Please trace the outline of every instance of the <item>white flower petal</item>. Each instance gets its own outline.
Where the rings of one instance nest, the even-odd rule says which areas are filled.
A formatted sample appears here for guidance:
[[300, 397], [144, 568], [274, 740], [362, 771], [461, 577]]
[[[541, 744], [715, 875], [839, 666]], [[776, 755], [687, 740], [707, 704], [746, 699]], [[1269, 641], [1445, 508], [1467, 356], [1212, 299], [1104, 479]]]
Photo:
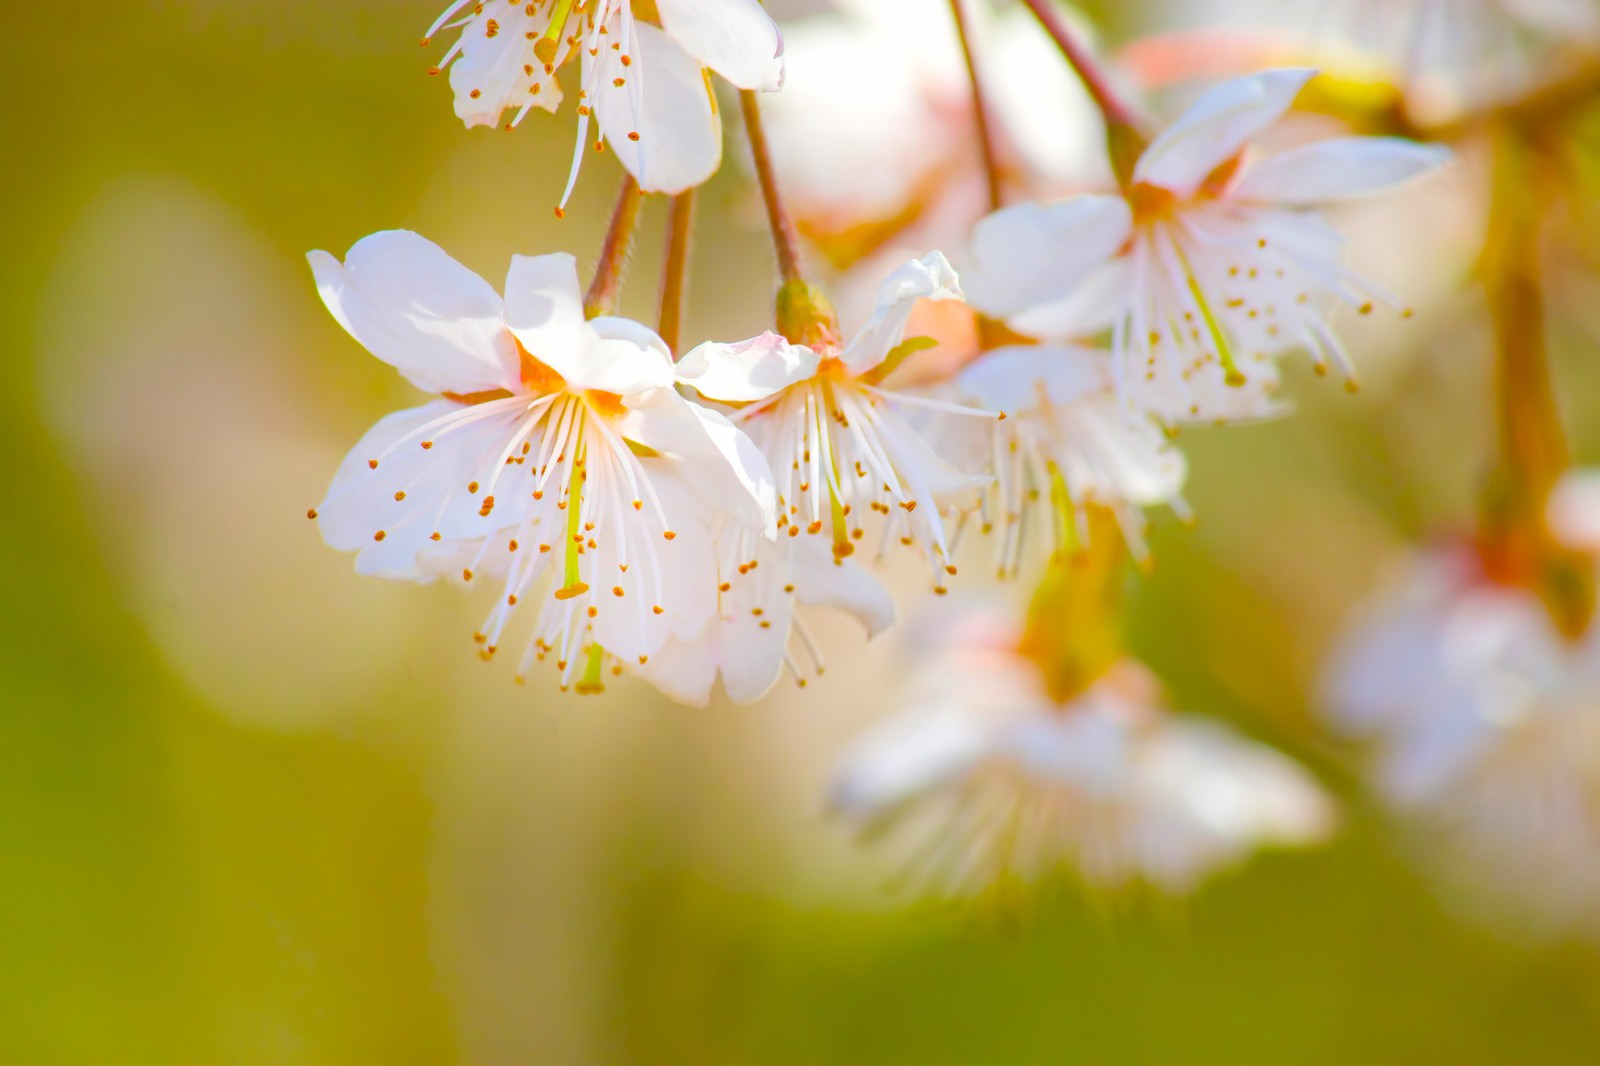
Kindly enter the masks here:
[[769, 331], [749, 340], [728, 344], [708, 342], [690, 351], [677, 365], [678, 379], [709, 399], [734, 403], [759, 401], [815, 375], [820, 359], [810, 348], [790, 344], [785, 338]]
[[1067, 299], [1092, 272], [1112, 260], [1126, 243], [1132, 227], [1132, 214], [1124, 198], [1115, 196], [1082, 196], [1054, 204], [1025, 203], [994, 212], [979, 222], [972, 233], [973, 268], [966, 273], [965, 282], [970, 304], [989, 315], [1008, 318], [1037, 305]]
[[676, 194], [703, 183], [717, 170], [721, 160], [721, 128], [714, 95], [700, 65], [657, 27], [636, 21], [632, 22], [636, 43], [631, 65], [622, 65], [621, 53], [603, 46], [596, 57], [584, 50], [584, 83], [595, 87], [592, 108], [609, 145], [621, 163], [645, 191]]
[[1552, 530], [1563, 545], [1594, 554], [1600, 554], [1600, 472], [1592, 470], [1572, 470], [1562, 476], [1552, 491], [1546, 508], [1547, 520]]
[[673, 388], [659, 388], [634, 397], [617, 426], [624, 437], [689, 466], [688, 487], [717, 513], [727, 514], [748, 528], [762, 530], [769, 536], [775, 531], [775, 485], [768, 462], [745, 434], [718, 413], [681, 397]]
[[580, 356], [588, 334], [575, 258], [566, 252], [538, 256], [514, 256], [506, 280], [505, 316], [508, 327], [525, 350], [536, 359], [563, 376], [581, 371]]
[[[718, 662], [715, 646], [705, 639], [688, 639], [670, 638], [646, 663], [630, 666], [629, 672], [644, 679], [675, 701], [688, 706], [703, 707], [709, 703], [718, 672]], [[708, 628], [717, 625], [713, 621]]]
[[1279, 69], [1230, 80], [1208, 91], [1146, 149], [1135, 167], [1134, 181], [1164, 188], [1184, 198], [1193, 193], [1216, 167], [1235, 156], [1252, 137], [1276, 121], [1291, 105], [1302, 88], [1317, 72], [1304, 69]]
[[997, 736], [978, 715], [959, 705], [937, 704], [913, 708], [881, 723], [858, 740], [839, 759], [829, 791], [830, 807], [840, 814], [870, 822], [890, 813], [929, 791], [964, 778], [996, 751]]
[[564, 375], [570, 387], [606, 391], [624, 396], [670, 386], [675, 376], [671, 355], [666, 345], [654, 331], [634, 321], [620, 317], [600, 316], [587, 323], [589, 337], [581, 352], [581, 361], [570, 373]]
[[864, 626], [870, 639], [880, 635], [893, 624], [896, 613], [895, 603], [884, 584], [865, 568], [850, 560], [835, 560], [827, 542], [821, 537], [804, 536], [796, 538], [782, 538], [794, 545], [793, 575], [799, 601], [806, 606], [832, 608], [849, 614]]
[[715, 598], [718, 604], [694, 633], [675, 633], [673, 639], [636, 672], [678, 700], [704, 706], [719, 674], [730, 701], [742, 704], [753, 703], [767, 693], [782, 675], [795, 598], [784, 587], [792, 584], [790, 560], [795, 546], [786, 537], [775, 541], [759, 538], [753, 542], [753, 561], [759, 565], [746, 574], [727, 573], [715, 580], [727, 581], [730, 589]]
[[490, 286], [431, 242], [412, 232], [396, 230], [372, 234], [351, 248], [343, 265], [326, 252], [314, 251], [308, 255], [322, 300], [336, 320], [370, 352], [396, 368], [417, 387], [433, 393], [469, 393], [517, 387], [519, 361], [512, 338], [506, 331], [502, 301]]
[[902, 340], [907, 321], [918, 300], [959, 300], [963, 298], [956, 273], [942, 253], [936, 251], [904, 264], [892, 273], [879, 288], [871, 318], [845, 349], [841, 358], [852, 373], [860, 374], [881, 364], [888, 354]]
[[[594, 532], [596, 547], [582, 557], [584, 581], [592, 586], [591, 599], [597, 612], [591, 623], [595, 640], [627, 665], [656, 656], [676, 633], [701, 630], [714, 613], [717, 560], [703, 507], [684, 483], [679, 464], [651, 457], [638, 462], [638, 476], [648, 480], [667, 520], [664, 526], [650, 501], [636, 511], [629, 506], [624, 483], [606, 484], [591, 457], [585, 493], [606, 493], [614, 505]], [[676, 534], [669, 540], [662, 535], [666, 529]]]
[[656, 0], [662, 26], [675, 42], [702, 65], [710, 68], [739, 88], [768, 91], [781, 89], [784, 76], [782, 40], [778, 28], [757, 0]]
[[[924, 438], [914, 430], [898, 412], [886, 406], [876, 411], [877, 440], [898, 476], [904, 491], [913, 500], [931, 499], [941, 504], [962, 505], [991, 483], [990, 475], [973, 475], [960, 470], [936, 453]], [[862, 484], [858, 479], [846, 479], [846, 496], [856, 496], [855, 486]], [[938, 524], [938, 515], [931, 514], [919, 517], [921, 523]], [[868, 491], [866, 499], [875, 499], [877, 494]]]
[[[360, 573], [397, 579], [428, 581], [438, 572], [418, 566], [419, 557], [436, 551], [435, 532], [452, 542], [492, 535], [508, 516], [501, 513], [491, 521], [478, 516], [479, 500], [466, 488], [476, 477], [486, 478], [496, 465], [521, 413], [515, 403], [478, 411], [453, 401], [438, 400], [421, 407], [397, 412], [379, 421], [347, 455], [322, 502], [316, 508], [318, 525], [326, 542], [335, 549], [361, 552], [356, 564]], [[479, 420], [432, 440], [428, 427], [445, 419], [475, 418]]]
[[1092, 270], [1065, 296], [1022, 309], [1006, 318], [1010, 326], [1027, 336], [1053, 340], [1068, 340], [1093, 336], [1112, 327], [1117, 320], [1126, 316], [1135, 290], [1132, 264], [1128, 256], [1118, 256]]
[[1228, 199], [1272, 204], [1307, 205], [1362, 196], [1386, 190], [1439, 169], [1454, 157], [1450, 149], [1439, 145], [1426, 145], [1398, 138], [1350, 137], [1321, 141], [1279, 154], [1252, 167], [1229, 193]]
[[1073, 346], [1019, 345], [995, 349], [980, 356], [961, 371], [957, 379], [959, 388], [985, 409], [1014, 415], [1039, 406], [1042, 391], [1052, 404], [1065, 405], [1106, 390], [1111, 384], [1108, 358], [1104, 352]]
[[562, 100], [562, 91], [553, 71], [546, 72], [543, 64], [536, 62], [528, 35], [542, 33], [549, 21], [548, 12], [537, 18], [529, 16], [530, 5], [523, 0], [486, 0], [463, 27], [459, 43], [460, 53], [449, 66], [449, 81], [454, 94], [454, 112], [468, 126], [498, 126], [504, 110], [513, 110], [519, 118], [531, 106], [554, 112]]

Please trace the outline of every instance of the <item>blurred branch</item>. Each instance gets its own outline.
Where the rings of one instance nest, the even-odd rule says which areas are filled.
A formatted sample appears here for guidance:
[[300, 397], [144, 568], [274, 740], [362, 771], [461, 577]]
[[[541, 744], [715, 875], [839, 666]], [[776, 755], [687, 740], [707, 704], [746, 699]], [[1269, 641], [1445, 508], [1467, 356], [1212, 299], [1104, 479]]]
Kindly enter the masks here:
[[1096, 105], [1109, 123], [1133, 126], [1139, 124], [1137, 115], [1120, 97], [1112, 87], [1106, 74], [1059, 12], [1052, 5], [1052, 0], [1023, 0], [1045, 31], [1056, 44], [1076, 73]]
[[1575, 638], [1586, 630], [1595, 610], [1593, 562], [1561, 545], [1548, 526], [1547, 509], [1551, 492], [1571, 462], [1551, 377], [1546, 338], [1540, 248], [1545, 211], [1553, 196], [1549, 157], [1527, 128], [1511, 124], [1500, 130], [1496, 142], [1490, 225], [1482, 264], [1496, 344], [1495, 395], [1499, 425], [1499, 461], [1484, 498], [1484, 547], [1491, 567], [1501, 579], [1532, 586], [1540, 595], [1560, 631]]
[[999, 210], [1003, 205], [1002, 174], [991, 116], [972, 37], [971, 21], [966, 8], [967, 0], [949, 0], [952, 16], [961, 45], [970, 86], [975, 125], [985, 173], [990, 211]]
[[1436, 141], [1453, 141], [1472, 134], [1508, 127], [1525, 130], [1570, 117], [1572, 113], [1600, 101], [1600, 55], [1592, 54], [1586, 56], [1518, 98], [1471, 113], [1450, 122], [1435, 124], [1414, 124], [1406, 121], [1408, 135], [1418, 139]]

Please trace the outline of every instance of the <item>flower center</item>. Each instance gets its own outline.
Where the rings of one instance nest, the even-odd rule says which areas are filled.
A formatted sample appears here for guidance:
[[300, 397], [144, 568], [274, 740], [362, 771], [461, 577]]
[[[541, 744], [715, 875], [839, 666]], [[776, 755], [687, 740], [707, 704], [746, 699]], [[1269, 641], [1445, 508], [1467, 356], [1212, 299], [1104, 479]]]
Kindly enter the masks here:
[[1178, 198], [1174, 193], [1163, 187], [1144, 182], [1140, 182], [1128, 190], [1127, 199], [1136, 224], [1146, 223], [1169, 217], [1174, 213]]
[[527, 351], [520, 342], [513, 337], [519, 357], [520, 367], [519, 374], [521, 383], [528, 392], [543, 395], [565, 390], [567, 385], [561, 375]]
[[620, 395], [613, 392], [592, 389], [584, 391], [589, 407], [597, 414], [609, 418], [614, 418], [626, 414], [628, 409], [624, 404]]

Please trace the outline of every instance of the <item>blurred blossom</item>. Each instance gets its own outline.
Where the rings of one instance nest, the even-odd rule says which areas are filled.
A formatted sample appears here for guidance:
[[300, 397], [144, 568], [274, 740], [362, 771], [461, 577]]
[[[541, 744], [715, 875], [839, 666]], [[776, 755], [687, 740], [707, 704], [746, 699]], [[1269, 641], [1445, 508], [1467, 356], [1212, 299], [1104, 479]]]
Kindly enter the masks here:
[[[1265, 47], [1280, 60], [1298, 44], [1303, 57], [1348, 73], [1359, 72], [1392, 82], [1407, 94], [1407, 106], [1414, 117], [1439, 121], [1519, 92], [1548, 71], [1552, 63], [1600, 43], [1600, 6], [1592, 0], [1209, 0], [1199, 3], [1169, 0], [1160, 16], [1195, 26], [1226, 26], [1246, 34], [1207, 41], [1214, 54], [1231, 52], [1241, 62]], [[1171, 55], [1181, 54], [1182, 33], [1171, 34]], [[1253, 46], [1247, 34], [1260, 34]], [[1190, 53], [1202, 41], [1190, 40]]]
[[[1470, 545], [1435, 547], [1420, 554], [1359, 614], [1327, 665], [1326, 704], [1334, 726], [1370, 744], [1373, 777], [1384, 798], [1424, 830], [1424, 845], [1461, 889], [1495, 911], [1517, 909], [1539, 926], [1600, 933], [1600, 629], [1569, 642], [1556, 629], [1545, 606], [1533, 592], [1504, 580], [1490, 560]], [[1550, 518], [1555, 534], [1569, 547], [1600, 556], [1600, 477], [1570, 474], [1551, 499]]]
[[[784, 90], [764, 102], [775, 161], [788, 200], [808, 237], [840, 268], [870, 260], [848, 275], [841, 302], [847, 306], [867, 301], [874, 281], [897, 261], [932, 247], [958, 252], [972, 220], [987, 204], [969, 83], [960, 44], [947, 12], [921, 0], [840, 0], [837, 11], [796, 21], [783, 27], [788, 75]], [[1108, 180], [1100, 119], [1067, 66], [1024, 11], [974, 3], [975, 32], [1006, 182], [1021, 194], [1039, 195], [1100, 186]]]
[[1013, 878], [1028, 881], [1071, 870], [1093, 889], [1113, 889], [1144, 883], [1169, 894], [1187, 893], [1209, 874], [1240, 861], [1259, 847], [1306, 845], [1324, 840], [1334, 823], [1331, 803], [1311, 777], [1286, 757], [1207, 719], [1168, 713], [1161, 705], [1157, 681], [1139, 663], [1124, 659], [1069, 704], [1052, 701], [1036, 664], [1018, 652], [1020, 633], [1006, 616], [976, 612], [947, 623], [909, 672], [901, 711], [869, 730], [839, 759], [831, 789], [833, 809], [871, 834], [905, 827], [915, 852], [907, 875], [938, 891], [974, 892]]

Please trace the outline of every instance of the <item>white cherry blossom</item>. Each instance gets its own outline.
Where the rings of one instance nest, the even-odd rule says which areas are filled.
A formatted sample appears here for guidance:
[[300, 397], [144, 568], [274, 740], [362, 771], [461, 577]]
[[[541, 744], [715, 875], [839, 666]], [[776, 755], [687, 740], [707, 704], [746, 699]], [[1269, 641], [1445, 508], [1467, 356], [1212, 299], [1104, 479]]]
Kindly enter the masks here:
[[1144, 883], [1170, 893], [1189, 892], [1208, 874], [1239, 861], [1260, 846], [1308, 845], [1326, 837], [1333, 820], [1332, 805], [1310, 776], [1287, 758], [1212, 721], [1167, 713], [1159, 704], [1156, 682], [1139, 664], [1125, 659], [1070, 705], [1058, 705], [1047, 696], [1038, 667], [1017, 652], [1018, 633], [1006, 618], [979, 614], [940, 627], [946, 638], [931, 642], [910, 676], [904, 709], [862, 736], [838, 763], [830, 797], [835, 811], [873, 833], [901, 827], [918, 851], [911, 874], [936, 892], [966, 893], [983, 890], [1009, 878], [1031, 881], [1066, 870], [1099, 890]]
[[[842, 564], [865, 535], [867, 515], [881, 514], [883, 543], [921, 544], [932, 567], [936, 590], [943, 591], [946, 574], [955, 572], [942, 511], [949, 504], [976, 493], [988, 480], [962, 473], [936, 454], [900, 413], [909, 404], [987, 420], [995, 415], [886, 389], [876, 381], [892, 355], [905, 352], [903, 334], [914, 305], [920, 300], [960, 299], [957, 276], [943, 256], [936, 252], [904, 264], [883, 283], [871, 318], [850, 342], [816, 349], [769, 332], [741, 343], [705, 343], [687, 354], [678, 367], [680, 379], [708, 399], [741, 406], [731, 418], [750, 435], [770, 463], [776, 478], [779, 538], [829, 537], [834, 558]], [[770, 610], [789, 581], [781, 567], [756, 568], [766, 589], [759, 606]], [[724, 545], [740, 575], [758, 560], [748, 536], [738, 536]]]
[[350, 453], [314, 514], [329, 545], [356, 552], [358, 573], [424, 582], [446, 572], [499, 584], [498, 601], [477, 637], [485, 657], [494, 655], [519, 603], [533, 606], [536, 617], [518, 672], [553, 656], [564, 683], [593, 688], [606, 655], [618, 665], [644, 663], [676, 632], [696, 632], [715, 608], [715, 557], [710, 536], [696, 535], [708, 513], [771, 536], [772, 482], [766, 462], [724, 417], [679, 396], [667, 347], [649, 329], [620, 317], [585, 320], [574, 260], [565, 254], [513, 258], [503, 300], [488, 284], [416, 234], [391, 230], [358, 241], [342, 263], [323, 251], [309, 255], [320, 293], [333, 317], [363, 346], [438, 400], [382, 419]]
[[606, 144], [645, 191], [677, 193], [700, 184], [714, 173], [721, 160], [721, 128], [715, 96], [706, 71], [713, 71], [740, 88], [768, 91], [780, 88], [784, 73], [780, 32], [756, 0], [552, 0], [460, 0], [448, 7], [429, 31], [428, 38], [445, 28], [460, 28], [460, 35], [436, 69], [448, 68], [457, 114], [468, 126], [499, 125], [505, 112], [513, 112], [508, 127], [516, 125], [534, 107], [556, 111], [563, 97], [556, 76], [560, 68], [576, 59], [581, 69], [577, 103], [579, 134], [563, 204], [570, 194], [588, 144], [591, 119], [600, 126], [596, 146]]
[[1330, 323], [1330, 306], [1342, 303], [1365, 314], [1376, 299], [1399, 308], [1399, 301], [1344, 267], [1341, 236], [1316, 210], [1321, 205], [1385, 191], [1441, 167], [1449, 151], [1398, 139], [1359, 137], [1322, 140], [1252, 164], [1245, 154], [1251, 140], [1283, 115], [1314, 71], [1276, 70], [1223, 83], [1206, 93], [1142, 152], [1123, 193], [1009, 207], [986, 217], [973, 232], [974, 267], [966, 276], [971, 303], [1030, 336], [1072, 340], [1110, 330], [1118, 387], [1137, 406], [1171, 422], [1260, 416], [1275, 373], [1272, 356], [1295, 347], [1308, 352], [1320, 370], [1332, 363], [1353, 377], [1351, 361]]

